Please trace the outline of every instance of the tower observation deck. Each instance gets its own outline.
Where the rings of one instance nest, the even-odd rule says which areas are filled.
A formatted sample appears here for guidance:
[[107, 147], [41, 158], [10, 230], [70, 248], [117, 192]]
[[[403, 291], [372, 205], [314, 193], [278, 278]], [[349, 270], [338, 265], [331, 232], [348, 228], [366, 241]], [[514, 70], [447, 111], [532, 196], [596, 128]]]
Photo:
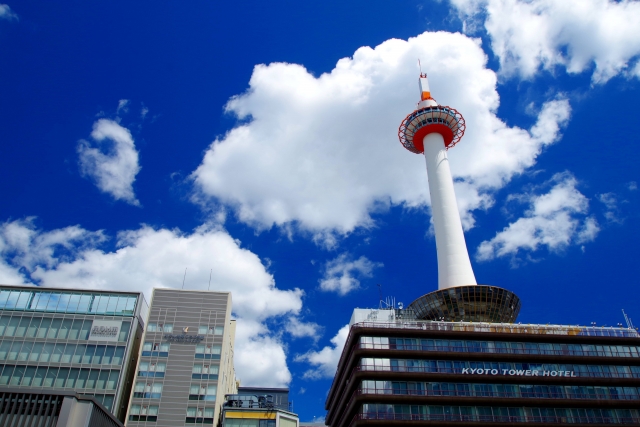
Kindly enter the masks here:
[[467, 249], [457, 204], [447, 151], [460, 141], [466, 130], [464, 118], [458, 111], [450, 107], [440, 105], [432, 98], [426, 74], [421, 74], [419, 80], [421, 99], [416, 109], [403, 120], [399, 128], [399, 139], [403, 146], [411, 152], [425, 156], [431, 201], [432, 215], [435, 232], [438, 267], [438, 290], [424, 295], [413, 302], [409, 307], [414, 310], [419, 318], [433, 320], [501, 322], [514, 322], [520, 310], [520, 299], [508, 290], [492, 286], [478, 285], [473, 271]]

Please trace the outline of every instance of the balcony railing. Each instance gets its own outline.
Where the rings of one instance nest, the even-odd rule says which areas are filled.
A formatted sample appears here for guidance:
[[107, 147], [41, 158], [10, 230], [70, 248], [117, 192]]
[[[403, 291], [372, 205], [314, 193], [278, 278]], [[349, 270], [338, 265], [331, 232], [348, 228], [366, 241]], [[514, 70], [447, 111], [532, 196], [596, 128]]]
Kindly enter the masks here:
[[352, 347], [355, 349], [374, 349], [408, 351], [454, 352], [496, 354], [504, 354], [543, 355], [561, 356], [616, 357], [638, 357], [638, 353], [634, 351], [589, 350], [579, 349], [552, 349], [530, 348], [495, 348], [476, 346], [446, 346], [415, 344], [367, 343], [359, 343]]
[[356, 395], [372, 394], [377, 395], [393, 395], [414, 396], [437, 397], [469, 397], [514, 398], [557, 399], [580, 399], [603, 400], [640, 400], [639, 394], [620, 394], [616, 393], [605, 395], [594, 393], [578, 393], [562, 391], [545, 393], [532, 391], [530, 392], [520, 390], [513, 392], [481, 391], [472, 389], [466, 390], [415, 390], [391, 388], [366, 387], [355, 390]]
[[491, 415], [467, 415], [445, 414], [400, 414], [378, 413], [367, 413], [365, 414], [356, 414], [351, 423], [351, 425], [360, 420], [408, 421], [460, 422], [510, 423], [518, 422], [527, 423], [545, 423], [598, 424], [640, 424], [640, 418], [636, 417], [611, 417], [589, 416], [513, 416]]
[[[352, 369], [351, 378], [355, 372], [362, 371], [393, 372], [433, 373], [460, 374], [462, 373], [454, 369], [456, 368], [446, 367], [432, 367], [420, 366], [416, 367], [400, 366], [391, 366], [363, 364]], [[576, 372], [576, 375], [580, 377], [599, 378], [640, 378], [640, 373], [628, 373], [618, 372], [614, 373], [610, 372], [584, 372]]]

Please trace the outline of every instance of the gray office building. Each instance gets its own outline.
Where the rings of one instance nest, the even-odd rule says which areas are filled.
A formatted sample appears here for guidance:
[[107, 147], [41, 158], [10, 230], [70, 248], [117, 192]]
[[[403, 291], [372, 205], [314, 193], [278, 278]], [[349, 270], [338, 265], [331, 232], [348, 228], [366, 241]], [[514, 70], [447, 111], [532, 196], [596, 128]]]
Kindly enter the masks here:
[[143, 319], [147, 316], [148, 307], [141, 293], [123, 292], [85, 291], [55, 288], [6, 286], [0, 284], [0, 392], [7, 389], [22, 390], [26, 393], [38, 391], [68, 391], [91, 396], [122, 421], [125, 417], [143, 328]]
[[126, 422], [127, 427], [147, 426], [172, 427], [194, 424], [217, 424], [225, 394], [237, 393], [233, 356], [235, 333], [235, 321], [231, 321], [231, 292], [221, 292], [166, 289], [154, 289], [150, 309], [149, 321], [143, 340]]

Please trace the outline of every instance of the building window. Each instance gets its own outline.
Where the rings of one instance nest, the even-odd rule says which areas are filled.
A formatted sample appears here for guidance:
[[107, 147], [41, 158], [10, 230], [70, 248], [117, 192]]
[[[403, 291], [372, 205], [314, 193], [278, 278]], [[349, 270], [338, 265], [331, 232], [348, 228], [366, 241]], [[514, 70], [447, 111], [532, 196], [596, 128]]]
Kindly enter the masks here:
[[463, 383], [446, 383], [412, 382], [380, 381], [362, 380], [360, 392], [367, 394], [388, 394], [434, 396], [481, 397], [515, 398], [574, 399], [621, 400], [640, 400], [640, 387], [605, 387], [574, 385], [576, 386], [546, 385], [491, 384]]
[[126, 296], [120, 295], [98, 294], [89, 293], [83, 294], [71, 292], [59, 292], [24, 290], [0, 290], [0, 310], [12, 310], [46, 312], [69, 313], [116, 315], [131, 316], [134, 312], [137, 299], [135, 295]]
[[86, 389], [115, 390], [118, 381], [120, 370], [100, 370], [84, 368], [69, 368], [38, 366], [6, 366], [0, 365], [0, 386], [4, 385], [38, 387], [42, 387], [49, 388], [54, 387], [81, 390]]
[[172, 333], [173, 331], [173, 324], [167, 324], [159, 323], [157, 326], [157, 331], [159, 332]]
[[156, 332], [158, 329], [158, 325], [155, 323], [149, 323], [147, 326], [147, 332]]
[[220, 345], [204, 344], [196, 345], [195, 357], [201, 359], [220, 359], [221, 347]]
[[12, 341], [5, 340], [0, 343], [0, 360], [40, 362], [52, 362], [115, 365], [122, 365], [125, 347], [121, 346], [53, 343]]
[[166, 363], [146, 362], [140, 362], [138, 374], [139, 377], [158, 377], [163, 378], [165, 375]]
[[200, 325], [198, 329], [198, 334], [204, 335], [208, 334], [209, 335], [223, 335], [224, 328], [221, 326], [212, 326]]
[[213, 424], [214, 410], [213, 408], [187, 407], [187, 414], [185, 422], [187, 424]]
[[189, 394], [189, 400], [211, 401], [215, 401], [217, 389], [217, 385], [197, 384], [191, 384]]
[[374, 337], [360, 337], [360, 347], [370, 349], [416, 350], [425, 351], [455, 352], [490, 353], [542, 355], [551, 355], [562, 356], [566, 355], [577, 356], [630, 357], [640, 357], [640, 348], [636, 346], [621, 346], [607, 345], [597, 346], [586, 344], [533, 343], [456, 340], [434, 339], [402, 338]]
[[[602, 424], [637, 424], [640, 420], [640, 415], [637, 409], [606, 409], [592, 408], [587, 410], [574, 408], [491, 407], [487, 406], [447, 406], [384, 404], [374, 404], [364, 403], [361, 408], [359, 419], [378, 420], [397, 420], [430, 421], [443, 422], [441, 421], [499, 423], [509, 422], [548, 423], [568, 423], [585, 424], [589, 423]], [[225, 423], [226, 426], [232, 425]]]
[[[0, 317], [0, 336], [22, 337], [35, 338], [61, 339], [78, 340], [87, 340], [92, 323], [92, 320], [74, 319], [56, 319], [44, 317], [25, 317], [4, 315]], [[127, 340], [131, 323], [128, 321], [123, 321], [118, 341], [123, 342]]]
[[192, 371], [192, 379], [201, 379], [218, 380], [219, 365], [199, 364], [194, 364]]
[[158, 405], [143, 405], [135, 404], [131, 406], [129, 414], [129, 421], [142, 421], [153, 422], [157, 421]]
[[160, 398], [162, 393], [163, 383], [154, 383], [141, 381], [137, 381], [135, 385], [134, 390], [134, 397], [141, 398]]
[[[375, 358], [363, 358], [360, 362], [360, 370], [367, 371], [423, 372], [432, 373], [445, 373], [462, 374], [464, 369], [480, 369], [491, 371], [497, 370], [497, 375], [503, 375], [505, 369], [509, 377], [520, 372], [526, 375], [526, 371], [538, 371], [536, 376], [556, 376], [561, 371], [563, 377], [568, 371], [572, 377], [623, 378], [640, 378], [640, 366], [589, 365], [574, 364], [536, 363], [489, 362], [477, 361], [479, 362], [462, 361], [424, 360]], [[545, 375], [546, 370], [549, 375]]]
[[234, 419], [226, 418], [225, 421], [225, 427], [259, 427], [259, 421], [261, 420], [255, 419]]
[[170, 349], [170, 343], [162, 342], [145, 342], [143, 345], [142, 356], [149, 356], [168, 357], [169, 347]]

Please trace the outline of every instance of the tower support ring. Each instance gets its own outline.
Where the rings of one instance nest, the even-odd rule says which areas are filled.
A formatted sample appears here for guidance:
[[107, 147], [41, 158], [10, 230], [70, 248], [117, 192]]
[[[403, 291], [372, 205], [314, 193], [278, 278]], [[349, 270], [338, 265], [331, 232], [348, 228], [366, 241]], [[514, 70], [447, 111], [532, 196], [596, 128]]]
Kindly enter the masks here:
[[466, 127], [463, 116], [456, 110], [450, 107], [437, 105], [424, 108], [415, 111], [407, 116], [402, 122], [398, 130], [399, 139], [403, 146], [408, 150], [414, 153], [419, 154], [424, 151], [423, 142], [424, 137], [428, 134], [434, 132], [440, 133], [443, 137], [447, 149], [456, 145], [460, 140], [464, 134]]
[[519, 313], [521, 306], [519, 297], [511, 291], [494, 286], [484, 285], [474, 285], [470, 286], [460, 286], [443, 289], [426, 294], [413, 301], [408, 307], [416, 313], [416, 317], [423, 320], [431, 320], [502, 323], [514, 323]]

